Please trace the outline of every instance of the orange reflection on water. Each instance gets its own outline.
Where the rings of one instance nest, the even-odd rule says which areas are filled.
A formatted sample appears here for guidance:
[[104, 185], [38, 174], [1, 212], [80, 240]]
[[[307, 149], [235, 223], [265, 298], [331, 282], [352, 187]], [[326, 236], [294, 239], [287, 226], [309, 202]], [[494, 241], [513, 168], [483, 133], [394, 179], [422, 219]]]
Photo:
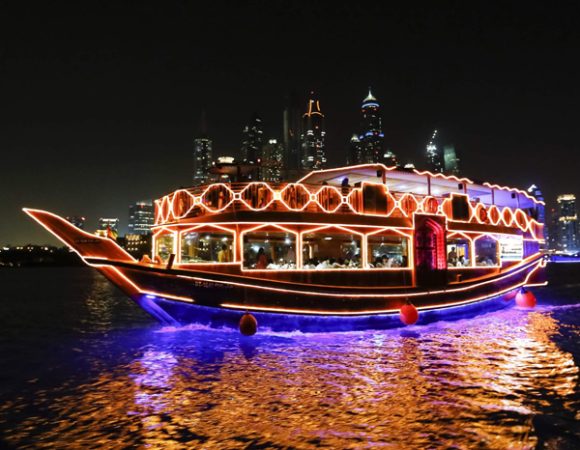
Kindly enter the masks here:
[[533, 416], [556, 413], [571, 420], [578, 409], [578, 369], [571, 355], [553, 342], [561, 326], [548, 310], [529, 313], [511, 310], [467, 321], [396, 331], [316, 335], [263, 335], [247, 340], [232, 332], [187, 329], [149, 335], [150, 340], [130, 363], [102, 369], [99, 375], [78, 385], [63, 386], [55, 391], [39, 391], [34, 401], [52, 414], [29, 417], [10, 433], [9, 443], [17, 446], [34, 436], [36, 447], [50, 447], [57, 443], [68, 448], [107, 447], [242, 449], [256, 444], [266, 448], [325, 448], [339, 449], [381, 447], [398, 448], [534, 448], [539, 440]]

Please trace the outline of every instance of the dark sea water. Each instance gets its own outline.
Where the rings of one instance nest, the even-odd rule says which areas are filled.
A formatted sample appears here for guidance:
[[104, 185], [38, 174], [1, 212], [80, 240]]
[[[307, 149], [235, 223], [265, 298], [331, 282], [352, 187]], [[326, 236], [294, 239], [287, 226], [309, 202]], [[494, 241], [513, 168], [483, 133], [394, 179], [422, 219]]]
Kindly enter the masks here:
[[580, 449], [580, 264], [556, 264], [548, 266], [550, 286], [535, 290], [540, 304], [533, 312], [513, 308], [457, 322], [445, 322], [396, 330], [326, 334], [264, 333], [245, 339], [235, 331], [190, 326], [180, 329], [161, 328], [91, 268], [49, 268], [0, 270], [0, 448], [145, 448], [242, 449], [461, 448], [502, 449], [523, 448]]

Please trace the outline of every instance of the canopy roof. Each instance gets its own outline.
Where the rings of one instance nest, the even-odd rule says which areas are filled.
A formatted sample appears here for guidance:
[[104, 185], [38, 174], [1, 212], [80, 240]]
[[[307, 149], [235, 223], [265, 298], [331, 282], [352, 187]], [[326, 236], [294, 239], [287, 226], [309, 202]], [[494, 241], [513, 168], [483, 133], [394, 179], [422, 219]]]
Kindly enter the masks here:
[[348, 185], [353, 186], [364, 181], [369, 182], [382, 183], [384, 172], [387, 186], [390, 192], [412, 193], [427, 196], [430, 179], [431, 195], [438, 197], [448, 196], [452, 193], [467, 193], [472, 200], [478, 200], [485, 204], [525, 208], [533, 207], [537, 204], [545, 204], [522, 190], [485, 183], [478, 184], [467, 178], [462, 178], [412, 169], [400, 169], [379, 164], [366, 164], [325, 170], [313, 171], [298, 181], [301, 183], [308, 184], [326, 184], [336, 186], [341, 186], [344, 179], [348, 178]]

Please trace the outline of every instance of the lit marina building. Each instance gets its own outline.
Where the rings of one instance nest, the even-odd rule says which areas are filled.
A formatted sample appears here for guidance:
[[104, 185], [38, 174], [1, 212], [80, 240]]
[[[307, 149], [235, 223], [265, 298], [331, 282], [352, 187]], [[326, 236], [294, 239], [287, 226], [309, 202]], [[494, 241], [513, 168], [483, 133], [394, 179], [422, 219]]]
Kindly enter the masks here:
[[456, 152], [454, 145], [444, 145], [443, 150], [444, 172], [449, 175], [459, 176], [459, 159]]
[[302, 151], [301, 168], [306, 171], [319, 170], [326, 167], [327, 160], [325, 150], [325, 140], [324, 117], [320, 108], [319, 100], [315, 99], [314, 95], [311, 91], [311, 97], [308, 102], [308, 108], [306, 112], [303, 116], [304, 123], [301, 138], [301, 145]]
[[84, 230], [86, 221], [85, 217], [81, 216], [68, 216], [67, 215], [66, 220], [74, 225], [78, 228]]
[[576, 206], [576, 197], [572, 194], [565, 194], [557, 196], [557, 226], [555, 239], [556, 241], [556, 249], [565, 252], [570, 252], [577, 251], [579, 247], [578, 242], [578, 222]]
[[151, 234], [151, 228], [154, 223], [154, 207], [152, 201], [148, 200], [143, 201], [139, 201], [129, 206], [129, 211], [128, 230], [129, 234], [142, 235]]
[[212, 146], [213, 142], [207, 133], [207, 128], [206, 124], [205, 113], [202, 113], [201, 128], [200, 133], [194, 140], [193, 169], [193, 185], [195, 186], [207, 183], [209, 180], [209, 170], [212, 165]]
[[437, 137], [438, 133], [438, 129], [435, 129], [426, 147], [426, 152], [427, 164], [428, 170], [434, 173], [444, 173], [444, 163]]
[[261, 172], [263, 181], [278, 183], [282, 181], [283, 177], [284, 163], [284, 145], [276, 139], [269, 139], [267, 144], [264, 145], [262, 151]]

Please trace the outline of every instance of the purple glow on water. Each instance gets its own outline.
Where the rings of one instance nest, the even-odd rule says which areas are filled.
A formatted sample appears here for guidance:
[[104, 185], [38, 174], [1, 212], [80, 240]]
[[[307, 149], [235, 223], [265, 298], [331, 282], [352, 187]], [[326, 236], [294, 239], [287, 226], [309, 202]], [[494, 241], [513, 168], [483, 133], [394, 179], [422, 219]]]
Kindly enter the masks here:
[[[540, 306], [534, 311], [511, 308], [466, 319], [389, 330], [328, 333], [279, 332], [262, 329], [252, 338], [241, 337], [237, 331], [197, 325], [160, 327], [98, 275], [83, 268], [73, 272], [13, 271], [8, 275], [0, 273], [1, 286], [14, 302], [2, 304], [2, 353], [5, 381], [0, 389], [0, 424], [11, 447], [116, 447], [121, 442], [126, 447], [252, 448], [366, 448], [370, 447], [417, 448], [449, 447], [466, 448], [574, 448], [578, 439], [577, 424], [580, 347], [579, 266], [564, 264], [557, 269], [563, 280], [536, 291]], [[43, 286], [43, 297], [38, 297], [37, 285]], [[35, 284], [22, 282], [36, 276]]]

